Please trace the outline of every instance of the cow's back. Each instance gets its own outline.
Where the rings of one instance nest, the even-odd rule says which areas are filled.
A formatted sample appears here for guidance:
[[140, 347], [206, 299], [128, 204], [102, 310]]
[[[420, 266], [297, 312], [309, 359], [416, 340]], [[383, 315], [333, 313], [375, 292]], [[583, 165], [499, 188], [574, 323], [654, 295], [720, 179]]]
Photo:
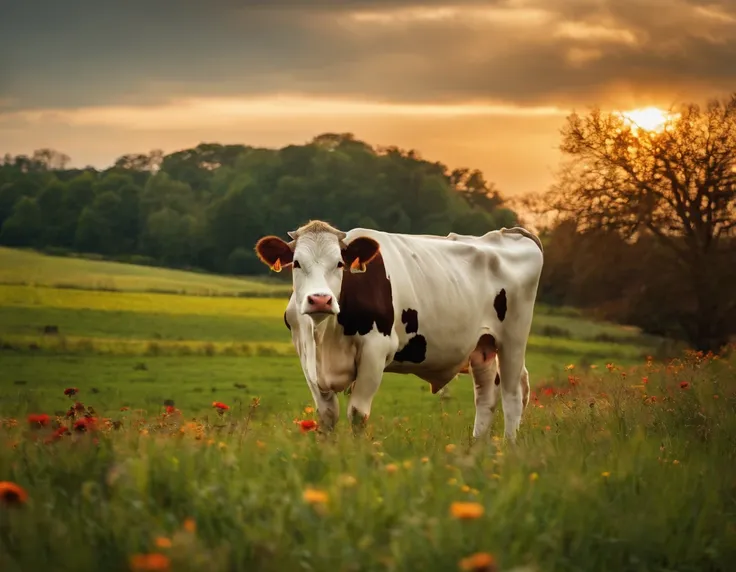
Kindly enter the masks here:
[[[399, 350], [386, 371], [413, 373], [425, 379], [442, 379], [455, 373], [473, 349], [481, 335], [489, 333], [501, 343], [508, 325], [518, 315], [532, 310], [542, 264], [541, 249], [532, 238], [514, 230], [494, 231], [480, 237], [452, 234], [447, 237], [385, 233], [368, 229], [354, 229], [348, 233], [347, 242], [358, 236], [369, 236], [379, 242], [387, 274], [391, 283], [394, 312], [394, 326], [400, 341]], [[504, 307], [500, 308], [501, 297]]]

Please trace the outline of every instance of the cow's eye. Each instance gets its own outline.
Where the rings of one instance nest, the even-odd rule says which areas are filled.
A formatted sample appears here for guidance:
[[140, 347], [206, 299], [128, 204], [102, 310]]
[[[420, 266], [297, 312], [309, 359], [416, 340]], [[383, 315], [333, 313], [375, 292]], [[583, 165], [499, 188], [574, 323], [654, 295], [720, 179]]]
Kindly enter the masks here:
[[296, 260], [294, 260], [293, 263], [293, 268], [301, 268], [301, 267], [300, 263]]
[[344, 262], [342, 261], [338, 261], [337, 266], [337, 268], [343, 268], [344, 266]]

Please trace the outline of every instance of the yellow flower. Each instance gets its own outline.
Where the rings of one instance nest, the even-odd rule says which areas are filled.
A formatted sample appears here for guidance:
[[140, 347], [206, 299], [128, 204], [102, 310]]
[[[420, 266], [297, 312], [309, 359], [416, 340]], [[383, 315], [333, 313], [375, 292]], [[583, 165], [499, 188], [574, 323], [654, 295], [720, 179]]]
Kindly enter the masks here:
[[461, 487], [461, 491], [464, 492], [470, 492], [471, 489], [470, 488], [468, 485], [464, 485]]
[[575, 365], [573, 364], [568, 364], [565, 368], [566, 371], [572, 371], [575, 367]]
[[218, 445], [219, 449], [225, 449], [227, 447], [226, 443], [222, 442], [219, 442]]
[[601, 476], [606, 478], [610, 476], [611, 473], [609, 471], [605, 471], [601, 473]]
[[341, 486], [346, 488], [355, 486], [357, 484], [357, 480], [354, 476], [347, 474], [343, 474], [338, 477], [338, 484]]
[[677, 465], [681, 463], [679, 461], [675, 459], [673, 462], [674, 465]]
[[155, 540], [155, 544], [158, 548], [167, 549], [165, 548], [170, 548], [172, 546], [172, 542], [169, 538], [165, 537], [157, 537]]
[[426, 456], [424, 457], [422, 457], [421, 460], [422, 463], [425, 464], [429, 462], [429, 458]]
[[534, 472], [530, 474], [529, 478], [531, 482], [538, 480], [539, 476], [538, 473]]
[[309, 487], [303, 492], [303, 500], [310, 504], [323, 504], [328, 501], [328, 497], [327, 493], [321, 490], [316, 489]]
[[457, 483], [457, 479], [455, 478], [450, 478], [447, 483], [452, 486], [456, 485]]
[[501, 476], [499, 474], [495, 473], [494, 473], [490, 476], [493, 478], [499, 480], [501, 479]]
[[412, 464], [413, 463], [409, 460], [405, 460], [403, 463], [403, 467], [407, 469], [411, 468]]
[[447, 444], [445, 447], [445, 451], [448, 453], [450, 453], [454, 451], [456, 447], [456, 445], [452, 444]]
[[450, 507], [450, 513], [453, 517], [464, 520], [481, 518], [480, 517], [484, 514], [485, 510], [482, 504], [475, 502], [453, 502]]
[[397, 464], [391, 463], [385, 466], [386, 471], [390, 474], [397, 472], [398, 468]]

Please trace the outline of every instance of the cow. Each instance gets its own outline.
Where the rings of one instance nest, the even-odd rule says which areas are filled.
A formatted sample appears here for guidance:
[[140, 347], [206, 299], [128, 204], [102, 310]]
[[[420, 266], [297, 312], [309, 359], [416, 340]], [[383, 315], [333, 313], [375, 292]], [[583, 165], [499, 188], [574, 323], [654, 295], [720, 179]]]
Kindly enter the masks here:
[[474, 380], [475, 414], [473, 435], [476, 439], [488, 433], [500, 394], [503, 406], [505, 437], [513, 442], [529, 399], [529, 374], [524, 360], [543, 261], [543, 250], [539, 238], [522, 227], [505, 228], [474, 236], [451, 233], [446, 236], [402, 234], [359, 228], [344, 232], [323, 221], [313, 220], [288, 234], [290, 242], [273, 235], [261, 237], [254, 248], [259, 259], [276, 272], [291, 266], [293, 290], [283, 315], [323, 427], [331, 431], [340, 417], [337, 393], [351, 387], [346, 415], [356, 426], [364, 426], [385, 372], [412, 374], [429, 383], [434, 395], [467, 366]]

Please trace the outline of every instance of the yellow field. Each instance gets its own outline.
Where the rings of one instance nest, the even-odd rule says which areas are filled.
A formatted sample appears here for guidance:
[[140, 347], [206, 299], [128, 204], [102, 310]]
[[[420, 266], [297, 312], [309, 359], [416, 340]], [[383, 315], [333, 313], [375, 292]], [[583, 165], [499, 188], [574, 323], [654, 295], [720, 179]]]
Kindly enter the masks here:
[[199, 295], [247, 294], [259, 295], [282, 292], [288, 295], [291, 285], [266, 280], [244, 279], [114, 262], [50, 256], [38, 253], [0, 247], [0, 283], [75, 287], [87, 289], [137, 291], [147, 291], [154, 290], [185, 293]]
[[207, 316], [223, 316], [257, 318], [282, 317], [286, 304], [286, 298], [246, 298], [224, 297], [186, 296], [174, 294], [131, 292], [90, 291], [61, 288], [8, 285], [0, 285], [0, 307], [56, 308], [73, 310], [78, 309], [168, 314], [185, 314]]

